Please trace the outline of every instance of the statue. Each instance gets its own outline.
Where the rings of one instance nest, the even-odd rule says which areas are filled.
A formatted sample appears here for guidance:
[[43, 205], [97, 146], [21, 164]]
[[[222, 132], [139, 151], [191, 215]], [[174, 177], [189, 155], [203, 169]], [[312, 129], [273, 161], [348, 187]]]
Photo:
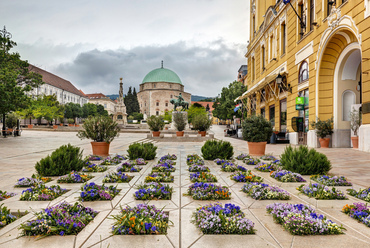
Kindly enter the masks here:
[[183, 98], [181, 93], [179, 93], [179, 96], [174, 96], [178, 98], [179, 99], [171, 99], [170, 102], [171, 103], [174, 105], [174, 110], [175, 112], [177, 107], [182, 107], [181, 111], [185, 111], [189, 107], [189, 103], [184, 100], [184, 98]]

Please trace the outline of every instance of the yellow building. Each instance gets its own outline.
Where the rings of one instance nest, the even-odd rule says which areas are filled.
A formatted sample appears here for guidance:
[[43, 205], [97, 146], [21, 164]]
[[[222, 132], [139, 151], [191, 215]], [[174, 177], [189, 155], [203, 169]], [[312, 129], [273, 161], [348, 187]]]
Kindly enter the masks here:
[[[370, 135], [370, 20], [370, 0], [359, 0], [355, 1], [343, 0], [293, 0], [286, 4], [281, 0], [250, 0], [251, 11], [250, 16], [250, 39], [246, 55], [248, 63], [248, 74], [244, 83], [248, 86], [248, 91], [236, 99], [242, 101], [249, 114], [253, 113], [262, 114], [273, 123], [276, 131], [289, 133], [290, 144], [306, 144], [311, 147], [318, 147], [316, 133], [309, 124], [317, 119], [326, 120], [333, 117], [334, 123], [334, 133], [332, 137], [332, 147], [351, 147], [351, 134], [349, 116], [351, 109], [362, 106], [363, 122], [359, 134], [359, 150], [370, 151], [370, 139], [365, 138]], [[304, 127], [302, 132], [294, 132], [292, 125], [292, 117], [303, 117]], [[296, 106], [296, 100], [304, 100], [303, 104]], [[281, 79], [282, 83], [277, 83], [277, 76]]]

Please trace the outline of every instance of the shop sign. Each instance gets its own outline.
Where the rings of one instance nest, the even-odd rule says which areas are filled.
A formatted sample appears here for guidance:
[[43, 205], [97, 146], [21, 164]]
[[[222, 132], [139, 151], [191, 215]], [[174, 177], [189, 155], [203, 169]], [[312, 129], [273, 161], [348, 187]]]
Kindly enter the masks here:
[[296, 97], [296, 110], [304, 110], [305, 98], [303, 97]]

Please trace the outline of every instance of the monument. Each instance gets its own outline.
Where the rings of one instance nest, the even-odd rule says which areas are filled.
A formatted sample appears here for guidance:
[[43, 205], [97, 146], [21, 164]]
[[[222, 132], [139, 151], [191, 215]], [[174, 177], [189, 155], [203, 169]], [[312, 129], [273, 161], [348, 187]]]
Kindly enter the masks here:
[[119, 96], [117, 100], [117, 104], [115, 107], [115, 113], [113, 116], [113, 120], [117, 122], [120, 125], [126, 125], [127, 123], [127, 118], [126, 107], [123, 100], [123, 84], [122, 79], [124, 78], [120, 78], [120, 83]]

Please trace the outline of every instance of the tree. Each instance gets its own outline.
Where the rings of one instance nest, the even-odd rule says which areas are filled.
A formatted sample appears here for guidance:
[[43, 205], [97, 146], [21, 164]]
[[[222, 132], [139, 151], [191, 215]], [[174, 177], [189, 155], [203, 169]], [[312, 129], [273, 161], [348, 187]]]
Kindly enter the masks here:
[[27, 107], [22, 109], [16, 112], [24, 119], [28, 119], [29, 117], [29, 124], [32, 124], [32, 118], [34, 118], [35, 104], [35, 100], [31, 99]]
[[132, 99], [133, 103], [131, 104], [133, 104], [133, 108], [132, 111], [135, 112], [140, 113], [140, 107], [137, 96], [136, 89], [135, 87], [134, 87]]
[[235, 112], [234, 113], [234, 109], [236, 104], [234, 101], [237, 97], [241, 96], [246, 89], [243, 84], [242, 82], [235, 81], [232, 83], [228, 85], [230, 86], [222, 88], [221, 97], [217, 98], [213, 105], [214, 110], [212, 112], [214, 117], [225, 120], [228, 119], [232, 119], [234, 115], [235, 116], [239, 118], [241, 117], [241, 111]]
[[82, 110], [83, 114], [82, 115], [83, 118], [86, 118], [90, 116], [96, 116], [97, 114], [97, 105], [91, 103], [87, 103], [83, 105]]
[[191, 123], [194, 117], [194, 116], [199, 115], [207, 115], [206, 109], [201, 105], [197, 103], [195, 103], [190, 106], [191, 107], [187, 110], [188, 114], [188, 122]]
[[95, 105], [97, 106], [97, 115], [100, 116], [108, 116], [108, 114], [107, 110], [105, 110], [103, 105], [99, 104]]
[[42, 84], [42, 76], [36, 73], [29, 71], [29, 63], [20, 59], [20, 55], [17, 53], [9, 53], [10, 49], [16, 46], [16, 42], [12, 41], [10, 33], [8, 33], [5, 28], [1, 33], [0, 38], [0, 113], [5, 119], [5, 114], [14, 111], [16, 111], [22, 108], [26, 108], [29, 104], [31, 98], [26, 94], [34, 88]]
[[78, 117], [82, 117], [83, 113], [82, 106], [81, 108], [80, 104], [70, 102], [70, 103], [65, 104], [64, 118], [70, 119], [68, 118], [74, 119]]
[[132, 115], [130, 114], [134, 112], [133, 109], [133, 103], [132, 99], [133, 97], [132, 92], [132, 88], [130, 85], [128, 92], [125, 97], [124, 100], [124, 102], [126, 106], [126, 111], [127, 115]]
[[46, 119], [49, 123], [51, 125], [53, 124], [53, 120], [59, 119], [59, 118], [63, 117], [64, 113], [64, 106], [59, 103], [55, 94], [51, 95], [47, 95], [49, 96], [43, 95], [44, 96], [38, 98], [35, 102], [35, 106], [33, 114], [34, 114], [35, 118], [41, 119], [42, 118]]

